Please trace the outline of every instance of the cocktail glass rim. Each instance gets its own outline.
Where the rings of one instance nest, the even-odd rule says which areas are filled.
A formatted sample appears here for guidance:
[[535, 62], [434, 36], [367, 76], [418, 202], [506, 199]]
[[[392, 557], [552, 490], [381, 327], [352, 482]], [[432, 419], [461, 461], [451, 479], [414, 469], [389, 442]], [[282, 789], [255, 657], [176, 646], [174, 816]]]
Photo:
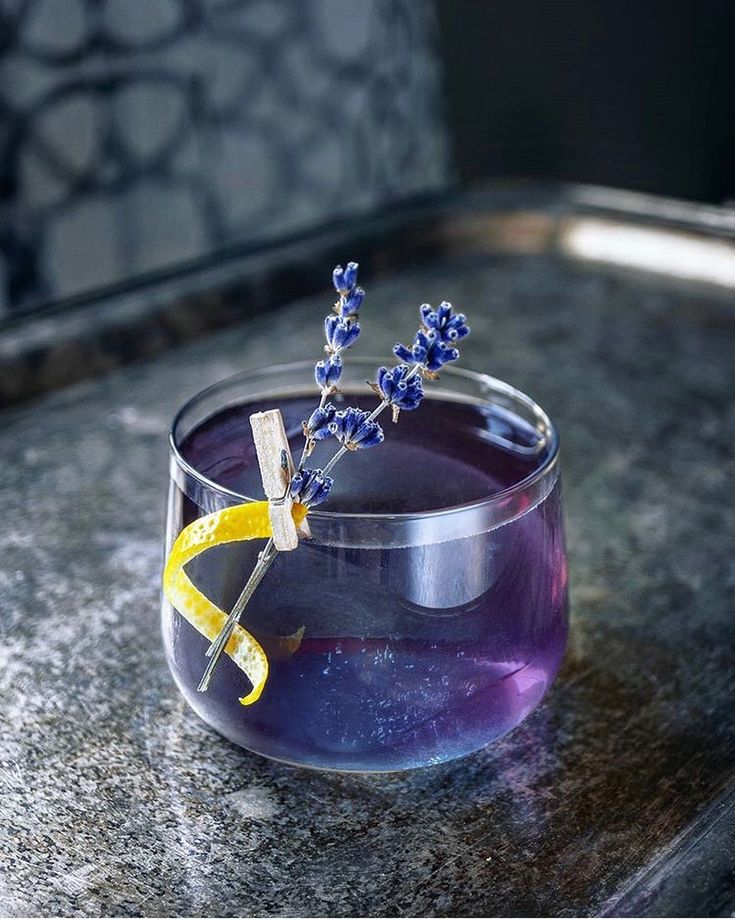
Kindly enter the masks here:
[[[539, 452], [547, 448], [540, 465], [517, 483], [477, 500], [424, 511], [392, 513], [330, 511], [321, 508], [310, 511], [309, 521], [328, 521], [343, 520], [393, 522], [428, 519], [436, 516], [480, 509], [493, 509], [501, 511], [513, 509], [513, 499], [533, 492], [535, 497], [530, 506], [536, 506], [550, 491], [556, 479], [559, 451], [559, 437], [556, 427], [547, 414], [531, 397], [507, 383], [486, 373], [458, 367], [443, 367], [440, 381], [425, 385], [426, 397], [469, 402], [473, 404], [492, 404], [492, 400], [484, 397], [494, 395], [523, 408], [530, 416], [539, 435]], [[313, 383], [313, 361], [302, 360], [246, 369], [209, 385], [186, 400], [174, 417], [169, 433], [169, 444], [172, 460], [183, 473], [198, 482], [203, 488], [240, 503], [262, 500], [233, 490], [214, 481], [191, 465], [180, 452], [179, 445], [185, 436], [179, 430], [185, 417], [199, 403], [241, 382], [256, 381], [265, 374], [275, 377], [272, 392], [274, 403], [285, 397], [313, 395], [315, 408], [319, 398]], [[484, 396], [463, 397], [460, 393], [442, 389], [442, 380], [448, 379], [458, 381], [463, 380], [475, 384]], [[374, 372], [375, 367], [393, 362], [388, 357], [350, 356], [349, 366], [352, 371], [358, 366], [364, 366]], [[304, 370], [304, 387], [280, 389], [277, 382], [279, 375], [292, 374]], [[374, 396], [365, 383], [363, 388], [351, 384], [344, 389], [344, 393]], [[217, 406], [217, 410], [201, 419], [198, 424], [229, 406], [241, 404], [241, 399]], [[497, 523], [505, 523], [519, 515], [511, 512], [505, 519], [498, 519]], [[539, 489], [544, 482], [547, 487]]]
[[[559, 450], [559, 436], [555, 425], [537, 402], [515, 387], [488, 374], [459, 367], [443, 367], [439, 382], [426, 384], [425, 390], [428, 397], [481, 404], [493, 404], [493, 396], [525, 411], [539, 435], [538, 454], [544, 449], [544, 455], [537, 468], [513, 485], [476, 500], [429, 510], [398, 513], [381, 513], [354, 511], [332, 511], [320, 508], [310, 512], [309, 519], [314, 522], [354, 521], [359, 522], [375, 521], [383, 527], [415, 520], [420, 521], [440, 516], [483, 510], [493, 525], [505, 523], [539, 503], [551, 490], [557, 478]], [[233, 490], [211, 479], [189, 463], [181, 453], [179, 446], [185, 436], [180, 430], [184, 419], [198, 404], [239, 384], [255, 383], [265, 375], [273, 378], [272, 395], [275, 402], [287, 396], [314, 395], [314, 406], [319, 400], [313, 384], [309, 387], [306, 381], [313, 376], [313, 361], [303, 360], [250, 368], [231, 375], [204, 388], [187, 400], [176, 413], [169, 434], [169, 444], [173, 462], [183, 474], [190, 477], [205, 489], [231, 501], [244, 502], [262, 500]], [[391, 363], [385, 359], [367, 356], [350, 357], [349, 369], [364, 368], [372, 372], [382, 363]], [[442, 382], [472, 384], [482, 395], [469, 397], [452, 390], [442, 389]], [[302, 372], [304, 376], [304, 386], [297, 389], [279, 387], [277, 379]], [[345, 389], [345, 393], [373, 396], [366, 383], [363, 388], [350, 384]], [[243, 403], [241, 398], [220, 405], [212, 412], [199, 420], [198, 424], [229, 406]], [[532, 499], [519, 505], [517, 499], [527, 496]]]

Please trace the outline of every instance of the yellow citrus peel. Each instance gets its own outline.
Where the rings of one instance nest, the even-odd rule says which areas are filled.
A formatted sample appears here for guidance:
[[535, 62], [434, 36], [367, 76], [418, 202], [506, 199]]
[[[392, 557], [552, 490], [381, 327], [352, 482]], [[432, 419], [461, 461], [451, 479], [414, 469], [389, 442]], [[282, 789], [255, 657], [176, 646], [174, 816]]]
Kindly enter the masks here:
[[[173, 544], [164, 569], [163, 580], [164, 593], [168, 602], [208, 640], [213, 641], [219, 633], [227, 618], [227, 614], [200, 592], [187, 575], [184, 567], [197, 556], [213, 547], [233, 542], [270, 537], [272, 533], [267, 501], [242, 504], [220, 510], [197, 519], [182, 530]], [[266, 682], [269, 669], [268, 658], [261, 644], [243, 626], [237, 625], [224, 651], [246, 675], [252, 684], [251, 692], [239, 700], [244, 706], [258, 701]], [[298, 528], [309, 511], [305, 505], [295, 503], [292, 508], [292, 515]], [[298, 648], [303, 630], [283, 639], [284, 650], [292, 651]]]

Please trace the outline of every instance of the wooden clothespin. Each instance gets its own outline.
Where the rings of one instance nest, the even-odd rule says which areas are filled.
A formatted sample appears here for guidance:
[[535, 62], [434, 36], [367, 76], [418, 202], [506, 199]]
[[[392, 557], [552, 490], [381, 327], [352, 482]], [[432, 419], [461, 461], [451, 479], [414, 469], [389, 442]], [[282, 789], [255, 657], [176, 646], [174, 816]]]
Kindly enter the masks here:
[[275, 409], [264, 412], [258, 412], [249, 416], [264, 490], [269, 502], [269, 514], [275, 547], [280, 551], [290, 551], [298, 547], [299, 531], [303, 535], [308, 535], [308, 526], [305, 521], [298, 530], [291, 514], [292, 504], [289, 488], [294, 469], [293, 461], [280, 410]]

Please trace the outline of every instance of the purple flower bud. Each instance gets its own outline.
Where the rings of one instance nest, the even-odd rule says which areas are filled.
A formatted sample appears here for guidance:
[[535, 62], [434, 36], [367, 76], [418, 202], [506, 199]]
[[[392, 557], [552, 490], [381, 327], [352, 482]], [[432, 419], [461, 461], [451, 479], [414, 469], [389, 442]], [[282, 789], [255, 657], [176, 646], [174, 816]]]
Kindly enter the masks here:
[[355, 262], [349, 262], [344, 271], [344, 279], [347, 289], [351, 290], [356, 285], [359, 264]]
[[327, 359], [318, 361], [315, 366], [315, 378], [318, 386], [324, 391], [330, 390], [336, 385], [340, 378], [342, 371], [342, 363], [339, 355], [335, 354]]
[[333, 283], [336, 291], [342, 295], [345, 295], [350, 292], [356, 283], [358, 268], [358, 263], [353, 262], [349, 262], [344, 270], [340, 264], [336, 266], [333, 271]]
[[325, 333], [327, 344], [327, 350], [331, 353], [336, 353], [341, 350], [349, 348], [358, 339], [360, 332], [360, 328], [359, 323], [344, 319], [333, 314], [325, 318]]
[[365, 295], [364, 289], [356, 287], [347, 295], [344, 301], [339, 303], [339, 310], [341, 317], [346, 318], [352, 317], [357, 315], [363, 302]]
[[342, 445], [351, 450], [369, 448], [382, 442], [384, 438], [383, 430], [377, 422], [369, 419], [369, 413], [350, 406], [349, 408], [337, 412], [329, 426], [330, 431]]
[[414, 363], [413, 351], [406, 346], [397, 342], [393, 349], [393, 353], [402, 361], [412, 363]]
[[332, 276], [335, 290], [339, 293], [348, 289], [345, 285], [344, 270], [340, 264], [334, 268]]
[[470, 329], [466, 324], [466, 318], [464, 314], [454, 314], [450, 303], [443, 301], [435, 312], [429, 304], [423, 304], [420, 308], [423, 324], [428, 331], [435, 331], [439, 339], [444, 342], [455, 342], [469, 334]]
[[333, 478], [323, 474], [322, 469], [313, 469], [305, 468], [294, 474], [290, 486], [290, 493], [293, 500], [310, 507], [314, 506], [324, 501], [328, 496], [333, 484]]
[[303, 424], [305, 436], [316, 441], [324, 439], [332, 435], [328, 426], [333, 419], [336, 411], [335, 406], [328, 402], [325, 406], [317, 408], [311, 415], [307, 422]]
[[394, 348], [394, 353], [402, 360], [419, 364], [426, 370], [430, 372], [436, 372], [445, 364], [457, 360], [459, 356], [459, 351], [448, 346], [440, 337], [436, 329], [431, 328], [426, 332], [422, 330], [417, 331], [412, 347], [410, 348], [398, 342]]
[[403, 363], [391, 369], [380, 367], [377, 372], [376, 384], [385, 399], [397, 409], [409, 411], [418, 408], [424, 396], [423, 387], [420, 375], [416, 373], [407, 379], [410, 369], [407, 364]]

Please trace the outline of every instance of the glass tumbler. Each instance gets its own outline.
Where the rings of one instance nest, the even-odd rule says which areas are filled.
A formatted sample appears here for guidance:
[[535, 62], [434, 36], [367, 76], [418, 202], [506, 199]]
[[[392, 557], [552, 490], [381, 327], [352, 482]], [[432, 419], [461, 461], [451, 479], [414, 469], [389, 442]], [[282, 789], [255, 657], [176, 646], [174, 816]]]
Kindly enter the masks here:
[[[296, 765], [347, 771], [395, 771], [443, 762], [475, 751], [507, 733], [539, 704], [559, 668], [567, 638], [567, 580], [556, 430], [543, 410], [522, 392], [486, 374], [444, 367], [439, 380], [425, 385], [426, 397], [417, 412], [402, 412], [396, 425], [384, 414], [385, 443], [345, 456], [334, 468], [335, 485], [327, 501], [308, 513], [310, 534], [294, 551], [280, 553], [245, 609], [241, 624], [267, 652], [270, 673], [259, 700], [248, 706], [239, 701], [252, 688], [246, 675], [227, 654], [222, 655], [206, 693], [196, 691], [207, 662], [208, 639], [164, 599], [162, 615], [164, 650], [175, 681], [190, 706], [211, 727], [249, 751]], [[280, 408], [293, 454], [298, 461], [303, 443], [301, 424], [317, 404], [311, 361], [245, 371], [207, 389], [189, 401], [176, 416], [170, 436], [171, 472], [167, 527], [167, 552], [182, 529], [203, 515], [264, 497], [248, 419], [251, 412]], [[231, 609], [255, 564], [264, 539], [215, 546], [191, 561], [186, 572], [199, 591], [226, 613]], [[365, 383], [381, 360], [350, 357], [334, 404], [373, 408], [376, 398]], [[335, 441], [321, 441], [307, 465], [322, 468], [335, 450]]]

